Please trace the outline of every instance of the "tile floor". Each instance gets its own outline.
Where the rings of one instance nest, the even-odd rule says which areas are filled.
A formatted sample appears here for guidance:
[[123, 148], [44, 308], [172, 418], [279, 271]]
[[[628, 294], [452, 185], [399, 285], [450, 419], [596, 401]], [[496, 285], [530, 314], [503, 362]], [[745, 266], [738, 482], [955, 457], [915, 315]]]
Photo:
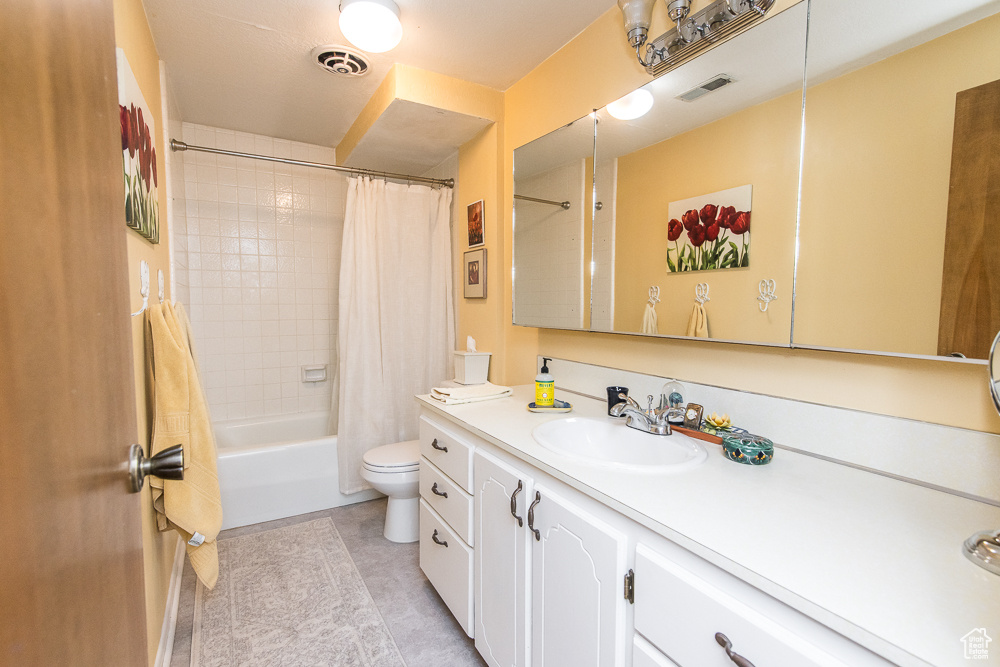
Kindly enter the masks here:
[[[473, 640], [467, 637], [441, 599], [419, 569], [418, 544], [394, 544], [382, 536], [386, 502], [385, 498], [225, 531], [220, 538], [243, 535], [328, 516], [332, 519], [388, 627], [408, 667], [481, 667], [485, 664], [474, 648]], [[170, 667], [189, 667], [190, 653], [196, 579], [190, 565], [185, 563], [176, 633]]]

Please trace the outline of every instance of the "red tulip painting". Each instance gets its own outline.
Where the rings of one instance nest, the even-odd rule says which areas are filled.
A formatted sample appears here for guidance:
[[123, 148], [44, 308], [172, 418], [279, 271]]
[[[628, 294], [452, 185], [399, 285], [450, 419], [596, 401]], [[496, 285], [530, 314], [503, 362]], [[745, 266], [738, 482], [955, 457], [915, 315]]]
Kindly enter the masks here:
[[667, 227], [667, 272], [682, 272], [749, 267], [749, 257], [752, 186], [748, 185], [674, 202], [668, 204]]
[[158, 180], [155, 143], [156, 138], [154, 121], [136, 80], [122, 50], [117, 49], [120, 136], [123, 162], [125, 219], [128, 227], [135, 230], [153, 243], [159, 243], [159, 230], [157, 186]]

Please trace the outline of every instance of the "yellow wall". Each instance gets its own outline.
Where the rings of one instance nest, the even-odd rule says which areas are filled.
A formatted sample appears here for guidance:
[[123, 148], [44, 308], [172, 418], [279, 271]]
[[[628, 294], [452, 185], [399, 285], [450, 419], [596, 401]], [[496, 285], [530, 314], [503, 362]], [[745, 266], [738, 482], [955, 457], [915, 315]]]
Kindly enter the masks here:
[[[142, 258], [149, 263], [151, 301], [155, 303], [157, 296], [157, 270], [162, 269], [166, 280], [168, 299], [170, 277], [168, 224], [166, 212], [166, 182], [165, 149], [163, 138], [164, 123], [160, 85], [159, 59], [146, 19], [141, 0], [114, 0], [114, 15], [117, 46], [123, 50], [153, 116], [155, 128], [160, 234], [160, 243], [155, 245], [133, 231], [126, 228], [130, 288], [133, 312], [140, 308], [139, 283], [139, 263]], [[176, 532], [162, 533], [157, 532], [149, 485], [142, 494], [143, 542], [148, 653], [150, 665], [154, 661], [160, 637], [177, 539]], [[149, 425], [145, 374], [143, 317], [134, 317], [132, 323], [134, 364], [138, 426], [137, 441], [149, 451]]]
[[[531, 381], [535, 373], [535, 356], [539, 353], [591, 363], [881, 413], [999, 432], [1000, 422], [987, 395], [983, 366], [932, 360], [919, 360], [824, 352], [515, 327], [511, 323], [510, 237], [513, 185], [512, 150], [611, 101], [649, 80], [624, 42], [621, 13], [613, 6], [576, 38], [505, 92], [500, 155], [491, 160], [482, 136], [460, 152], [461, 198], [466, 204], [475, 182], [476, 197], [482, 193], [493, 221], [498, 208], [502, 213], [502, 229], [490, 224], [487, 243], [491, 253], [490, 296], [486, 304], [459, 299], [459, 333], [474, 330], [503, 347], [494, 349], [493, 380], [511, 384]], [[934, 402], [946, 400], [949, 410], [931, 409]], [[503, 279], [503, 291], [495, 289], [496, 270]], [[777, 3], [774, 12], [795, 4], [790, 0]], [[503, 249], [503, 264], [499, 267], [494, 247]], [[490, 305], [488, 301], [501, 296], [502, 303]], [[552, 368], [558, 382], [558, 364]]]
[[1000, 78], [1000, 15], [996, 15], [854, 72], [810, 88], [807, 93], [805, 160], [803, 170], [801, 256], [796, 313], [796, 342], [842, 348], [880, 350], [931, 355], [937, 354], [938, 329], [956, 93]]
[[[684, 336], [692, 310], [695, 283], [708, 282], [711, 300], [707, 305], [710, 338], [788, 344], [791, 319], [791, 289], [799, 165], [801, 90], [754, 107], [619, 158], [615, 234], [615, 332], [636, 332], [640, 331], [650, 285], [659, 285], [661, 301], [656, 308], [659, 334]], [[743, 268], [670, 274], [666, 268], [667, 228], [669, 202], [752, 184], [751, 266]], [[756, 299], [760, 279], [775, 279], [780, 299], [770, 304], [766, 313], [760, 311]]]

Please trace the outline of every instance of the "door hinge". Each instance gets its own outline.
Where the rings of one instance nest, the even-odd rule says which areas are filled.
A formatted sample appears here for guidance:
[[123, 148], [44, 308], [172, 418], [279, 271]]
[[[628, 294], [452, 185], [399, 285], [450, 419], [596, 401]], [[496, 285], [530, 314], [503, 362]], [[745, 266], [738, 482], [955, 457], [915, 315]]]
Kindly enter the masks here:
[[635, 577], [633, 569], [629, 569], [627, 573], [624, 577], [624, 597], [629, 603], [634, 604], [634, 583]]

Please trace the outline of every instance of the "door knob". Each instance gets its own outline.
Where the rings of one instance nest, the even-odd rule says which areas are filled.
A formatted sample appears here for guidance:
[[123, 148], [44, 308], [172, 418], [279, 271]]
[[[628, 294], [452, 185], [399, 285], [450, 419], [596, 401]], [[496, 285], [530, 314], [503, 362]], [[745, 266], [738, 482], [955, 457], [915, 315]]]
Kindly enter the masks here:
[[129, 469], [130, 491], [134, 493], [141, 491], [146, 476], [151, 475], [163, 479], [182, 480], [184, 476], [183, 447], [179, 444], [163, 450], [149, 459], [145, 458], [142, 446], [134, 444], [130, 447], [129, 462]]

